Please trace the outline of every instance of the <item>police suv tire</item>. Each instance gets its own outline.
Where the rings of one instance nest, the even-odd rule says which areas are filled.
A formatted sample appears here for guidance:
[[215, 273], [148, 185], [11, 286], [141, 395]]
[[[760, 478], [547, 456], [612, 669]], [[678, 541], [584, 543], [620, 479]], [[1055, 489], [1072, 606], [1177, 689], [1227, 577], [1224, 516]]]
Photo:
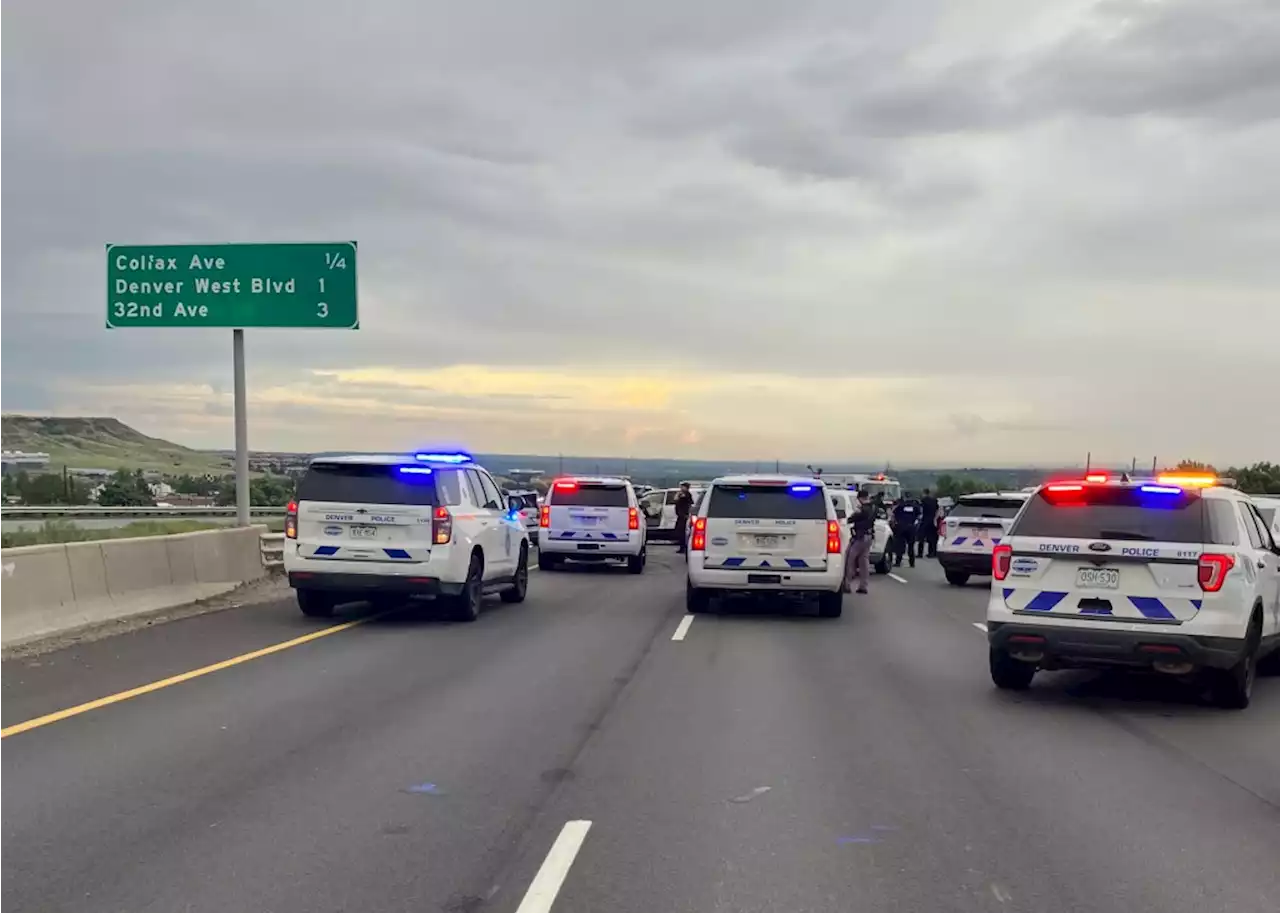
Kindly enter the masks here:
[[326, 618], [332, 616], [335, 608], [335, 598], [330, 594], [322, 591], [307, 589], [297, 589], [296, 596], [298, 607], [306, 617]]
[[1212, 678], [1212, 695], [1214, 703], [1222, 708], [1242, 710], [1249, 706], [1254, 682], [1257, 673], [1261, 634], [1261, 626], [1259, 617], [1255, 615], [1248, 629], [1243, 654], [1237, 663], [1229, 669], [1211, 670]]
[[627, 568], [629, 573], [634, 574], [641, 574], [644, 570], [647, 560], [646, 548], [642, 547], [641, 552], [637, 555], [628, 557]]
[[472, 555], [466, 578], [463, 584], [462, 592], [451, 598], [453, 614], [456, 620], [463, 622], [474, 622], [479, 617], [483, 596], [483, 558], [477, 553]]
[[877, 574], [882, 575], [886, 575], [890, 573], [891, 569], [891, 558], [887, 551], [880, 560], [875, 564], [874, 569]]
[[710, 610], [710, 592], [706, 589], [694, 587], [691, 583], [687, 582], [686, 587], [686, 609], [688, 614], [702, 614]]
[[819, 594], [819, 616], [823, 618], [841, 618], [843, 603], [843, 590], [832, 592], [823, 592]]
[[550, 555], [545, 553], [540, 550], [538, 561], [538, 566], [540, 570], [547, 571], [555, 569], [559, 566], [560, 562], [559, 557]]
[[501, 600], [505, 603], [513, 604], [525, 601], [527, 593], [529, 573], [528, 560], [528, 547], [522, 543], [512, 586], [502, 591], [500, 595]]
[[947, 582], [955, 586], [965, 586], [970, 578], [970, 574], [962, 571], [946, 570], [945, 575]]
[[992, 681], [998, 689], [1019, 691], [1028, 689], [1037, 670], [1036, 666], [1016, 659], [1001, 649], [991, 648], [989, 652], [989, 662]]

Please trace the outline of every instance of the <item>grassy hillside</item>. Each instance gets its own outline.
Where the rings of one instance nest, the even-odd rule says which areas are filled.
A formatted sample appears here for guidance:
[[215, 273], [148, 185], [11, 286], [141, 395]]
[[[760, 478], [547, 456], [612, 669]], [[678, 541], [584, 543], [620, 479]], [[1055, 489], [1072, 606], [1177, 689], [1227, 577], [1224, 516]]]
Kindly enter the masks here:
[[2, 418], [3, 449], [42, 452], [50, 454], [52, 471], [59, 471], [63, 465], [82, 468], [125, 468], [163, 471], [167, 473], [220, 474], [231, 471], [231, 463], [223, 457], [190, 449], [165, 440], [147, 436], [113, 418], [103, 417], [54, 417], [5, 414]]

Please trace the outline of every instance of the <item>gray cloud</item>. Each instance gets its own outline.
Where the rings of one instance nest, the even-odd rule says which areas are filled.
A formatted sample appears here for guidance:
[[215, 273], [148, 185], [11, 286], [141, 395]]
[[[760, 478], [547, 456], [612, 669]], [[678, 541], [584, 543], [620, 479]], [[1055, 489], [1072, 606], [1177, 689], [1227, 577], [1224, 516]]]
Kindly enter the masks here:
[[[1083, 13], [1012, 0], [979, 3], [716, 0], [685, 10], [564, 0], [537, 4], [389, 2], [368, 13], [321, 4], [229, 2], [210, 8], [140, 0], [66, 13], [33, 0], [6, 4], [3, 59], [5, 144], [4, 407], [58, 409], [81, 384], [227, 384], [227, 334], [102, 330], [102, 244], [109, 241], [357, 239], [361, 242], [362, 328], [358, 333], [250, 333], [249, 355], [255, 385], [285, 381], [299, 370], [369, 365], [421, 370], [461, 363], [683, 371], [965, 379], [978, 353], [998, 339], [999, 359], [981, 358], [983, 384], [1023, 399], [1000, 414], [1029, 416], [1017, 436], [1060, 447], [1057, 417], [1038, 427], [1037, 411], [1061, 410], [1062, 389], [1212, 383], [1239, 363], [1267, 359], [1280, 319], [1274, 307], [1280, 235], [1280, 8], [1268, 0], [1098, 4]], [[916, 402], [976, 448], [994, 446], [1012, 420], [977, 406]], [[1122, 399], [1064, 419], [1115, 437]], [[1149, 397], [1153, 423], [1181, 415], [1171, 397]], [[1250, 451], [1265, 434], [1237, 429], [1231, 447]]]

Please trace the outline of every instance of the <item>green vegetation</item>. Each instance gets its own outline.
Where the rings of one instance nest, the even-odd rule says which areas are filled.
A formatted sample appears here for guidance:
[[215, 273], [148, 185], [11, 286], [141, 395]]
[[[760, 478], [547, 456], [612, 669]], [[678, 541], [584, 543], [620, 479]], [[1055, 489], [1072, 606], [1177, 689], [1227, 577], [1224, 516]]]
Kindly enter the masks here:
[[31, 545], [52, 544], [108, 539], [158, 536], [212, 529], [225, 525], [209, 521], [183, 519], [158, 521], [143, 520], [112, 528], [83, 528], [68, 520], [48, 520], [39, 528], [0, 533], [0, 545], [6, 548]]
[[0, 420], [4, 450], [49, 453], [52, 468], [60, 471], [61, 467], [154, 470], [170, 474], [222, 475], [232, 471], [232, 466], [225, 457], [198, 451], [164, 440], [147, 436], [113, 418], [103, 417], [56, 417], [7, 414]]
[[[285, 506], [292, 498], [296, 487], [295, 480], [290, 477], [269, 475], [250, 479], [250, 502], [252, 506]], [[218, 506], [230, 506], [236, 504], [236, 485], [233, 479], [222, 482], [216, 494]]]
[[90, 503], [90, 486], [83, 480], [68, 476], [49, 474], [31, 475], [25, 472], [19, 472], [13, 475], [6, 475], [3, 479], [3, 493], [6, 498], [17, 498], [27, 504], [46, 506], [76, 506]]
[[1210, 464], [1192, 460], [1183, 460], [1178, 463], [1177, 468], [1184, 471], [1213, 472], [1235, 480], [1239, 489], [1248, 494], [1280, 495], [1280, 465], [1267, 462], [1260, 462], [1244, 467], [1231, 467], [1221, 473]]

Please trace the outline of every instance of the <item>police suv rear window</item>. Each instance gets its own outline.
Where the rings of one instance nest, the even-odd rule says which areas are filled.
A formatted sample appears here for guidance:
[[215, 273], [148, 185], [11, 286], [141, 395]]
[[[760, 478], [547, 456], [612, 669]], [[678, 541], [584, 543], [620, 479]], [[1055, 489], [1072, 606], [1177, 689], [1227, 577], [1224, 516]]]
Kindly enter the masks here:
[[370, 504], [399, 504], [421, 506], [435, 506], [437, 502], [435, 478], [429, 473], [401, 474], [398, 466], [369, 464], [313, 463], [299, 482], [296, 500]]
[[758, 519], [826, 519], [826, 501], [820, 488], [816, 485], [806, 492], [798, 492], [787, 486], [743, 485], [739, 486], [717, 485], [712, 488], [706, 514], [709, 518]]
[[1022, 506], [1023, 501], [1014, 499], [1000, 498], [981, 498], [963, 497], [952, 509], [948, 516], [960, 518], [993, 518], [1002, 519], [1015, 517]]
[[585, 483], [579, 483], [575, 488], [562, 488], [556, 485], [550, 493], [550, 503], [555, 506], [606, 507], [628, 507], [629, 504], [625, 487], [620, 485], [604, 485]]
[[1134, 487], [1085, 486], [1083, 490], [1056, 494], [1045, 488], [1030, 499], [1025, 511], [1010, 531], [1011, 536], [1062, 538], [1102, 540], [1202, 543], [1212, 541], [1204, 500], [1197, 494], [1147, 494]]

